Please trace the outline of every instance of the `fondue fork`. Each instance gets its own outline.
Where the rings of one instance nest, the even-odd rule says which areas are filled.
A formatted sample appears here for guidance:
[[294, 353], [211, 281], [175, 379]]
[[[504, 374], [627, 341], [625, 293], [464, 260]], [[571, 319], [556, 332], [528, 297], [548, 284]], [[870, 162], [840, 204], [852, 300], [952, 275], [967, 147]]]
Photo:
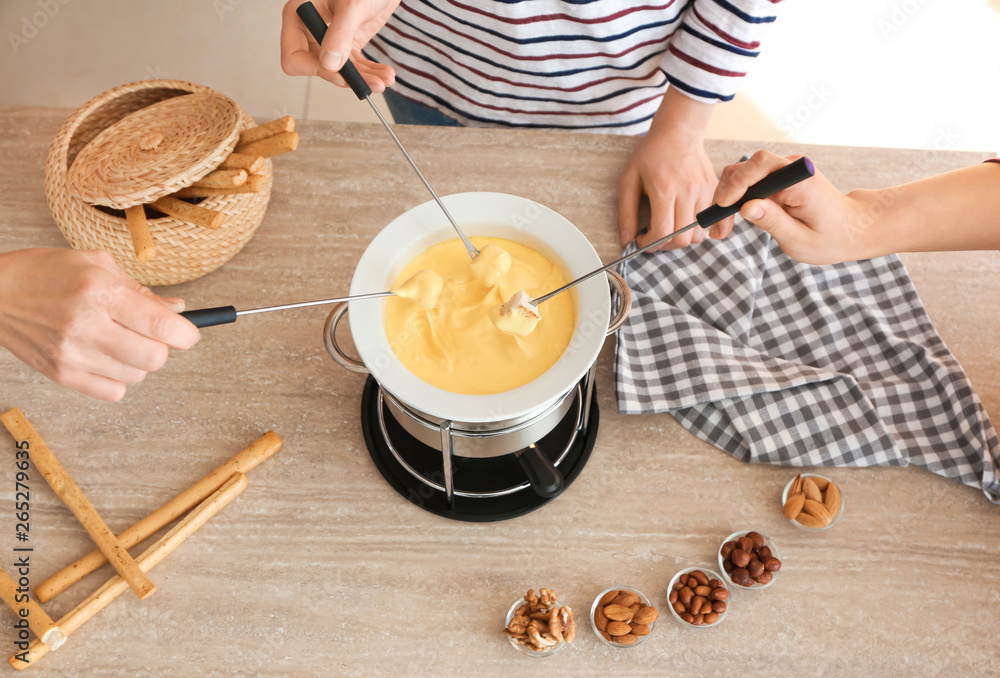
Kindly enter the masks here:
[[391, 291], [370, 293], [335, 298], [244, 310], [236, 310], [234, 306], [223, 306], [185, 311], [180, 314], [199, 328], [231, 323], [235, 322], [239, 316], [282, 310], [286, 310], [334, 303], [386, 297], [396, 295]]
[[724, 207], [714, 204], [698, 213], [694, 222], [682, 228], [652, 242], [637, 250], [570, 282], [563, 286], [530, 302], [533, 306], [537, 306], [562, 292], [666, 242], [668, 240], [696, 227], [708, 228], [722, 220], [738, 213], [743, 205], [750, 200], [766, 198], [788, 188], [813, 175], [815, 171], [813, 163], [807, 158], [803, 157], [776, 171], [749, 187], [744, 195], [732, 205]]
[[[475, 259], [479, 252], [464, 233], [408, 153], [377, 106], [370, 97], [372, 91], [358, 71], [352, 61], [348, 58], [339, 73], [360, 100], [366, 100], [392, 138], [395, 143], [443, 212], [461, 239], [471, 258]], [[317, 42], [321, 45], [328, 27], [312, 2], [305, 2], [297, 8], [296, 13]]]

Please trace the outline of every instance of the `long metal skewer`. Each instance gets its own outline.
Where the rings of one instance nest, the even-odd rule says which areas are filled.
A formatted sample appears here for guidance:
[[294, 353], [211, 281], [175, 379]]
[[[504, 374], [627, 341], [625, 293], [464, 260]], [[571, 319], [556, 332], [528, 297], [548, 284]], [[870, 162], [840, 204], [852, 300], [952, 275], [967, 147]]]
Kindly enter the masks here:
[[237, 310], [232, 306], [224, 306], [186, 311], [180, 314], [199, 328], [231, 323], [235, 322], [239, 316], [275, 311], [292, 309], [343, 302], [393, 296], [395, 292], [387, 291], [386, 292], [368, 293], [342, 297], [251, 309], [243, 310]]

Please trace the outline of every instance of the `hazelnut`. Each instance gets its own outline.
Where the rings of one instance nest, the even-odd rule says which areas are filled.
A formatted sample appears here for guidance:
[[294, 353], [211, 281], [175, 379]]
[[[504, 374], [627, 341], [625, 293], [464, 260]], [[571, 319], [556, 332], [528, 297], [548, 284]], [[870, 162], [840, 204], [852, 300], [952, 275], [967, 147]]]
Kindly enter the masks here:
[[746, 568], [752, 558], [748, 550], [736, 549], [731, 554], [730, 558], [736, 568]]
[[749, 532], [745, 537], [750, 539], [752, 543], [752, 547], [754, 550], [758, 550], [763, 547], [764, 547], [765, 541], [763, 537], [760, 533], [753, 531]]

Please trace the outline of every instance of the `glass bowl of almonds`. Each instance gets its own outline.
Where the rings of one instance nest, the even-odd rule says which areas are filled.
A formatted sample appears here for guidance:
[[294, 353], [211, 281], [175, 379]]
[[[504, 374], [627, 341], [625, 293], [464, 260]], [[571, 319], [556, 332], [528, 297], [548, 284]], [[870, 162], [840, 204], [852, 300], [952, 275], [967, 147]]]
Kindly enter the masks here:
[[783, 514], [797, 527], [806, 531], [817, 532], [829, 529], [840, 519], [844, 509], [844, 499], [837, 484], [824, 476], [808, 473], [801, 473], [786, 484], [781, 497]]
[[658, 615], [657, 610], [643, 593], [629, 586], [616, 586], [604, 590], [595, 598], [590, 614], [592, 628], [599, 639], [606, 644], [621, 648], [631, 648], [642, 644], [650, 635]]
[[685, 627], [689, 629], [703, 629], [716, 627], [726, 618], [730, 605], [728, 584], [718, 573], [706, 567], [690, 567], [680, 571], [671, 580], [668, 589], [668, 602], [673, 617]]
[[542, 587], [537, 595], [533, 589], [513, 604], [506, 615], [504, 633], [513, 647], [524, 654], [534, 657], [546, 657], [557, 653], [574, 640], [577, 631], [572, 611], [568, 606], [559, 606], [556, 602], [557, 595], [550, 590]]

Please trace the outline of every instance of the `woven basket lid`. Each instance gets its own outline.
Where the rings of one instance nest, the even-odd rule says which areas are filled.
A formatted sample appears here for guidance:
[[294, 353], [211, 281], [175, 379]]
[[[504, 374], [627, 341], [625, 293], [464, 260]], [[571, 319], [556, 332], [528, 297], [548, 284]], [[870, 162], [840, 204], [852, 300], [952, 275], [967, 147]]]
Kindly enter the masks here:
[[101, 132], [80, 151], [69, 169], [66, 185], [70, 194], [89, 203], [120, 209], [157, 200], [193, 183], [214, 169], [234, 148], [238, 138], [241, 116], [238, 106], [229, 98], [214, 92], [198, 92], [166, 99], [132, 113]]

